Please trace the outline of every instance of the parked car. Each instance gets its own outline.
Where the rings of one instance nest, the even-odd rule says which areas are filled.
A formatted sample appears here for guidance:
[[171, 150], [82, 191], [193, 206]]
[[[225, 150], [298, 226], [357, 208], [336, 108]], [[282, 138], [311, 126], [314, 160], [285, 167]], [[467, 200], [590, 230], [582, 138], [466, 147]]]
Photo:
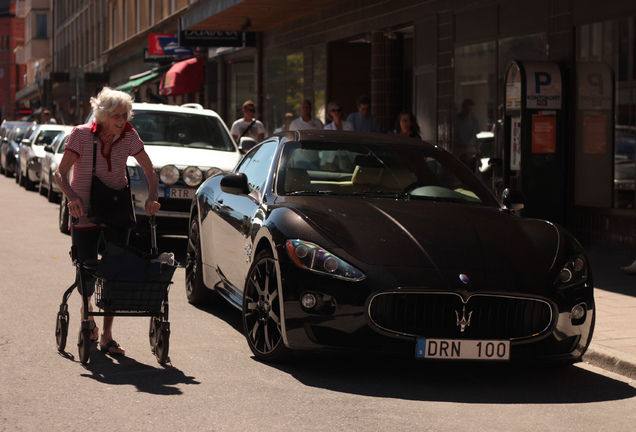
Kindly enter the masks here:
[[525, 219], [514, 213], [523, 207], [523, 195], [506, 189], [501, 203], [467, 166], [439, 147], [416, 140], [387, 135], [328, 131], [291, 131], [275, 135], [248, 152], [232, 172], [211, 177], [197, 190], [191, 210], [186, 273], [186, 296], [191, 304], [208, 301], [212, 290], [242, 312], [243, 327], [249, 347], [258, 360], [281, 361], [297, 350], [321, 350], [405, 353], [418, 358], [504, 360], [533, 359], [568, 363], [580, 360], [592, 338], [595, 316], [592, 276], [585, 252], [573, 236], [558, 225], [544, 220]]
[[67, 126], [54, 124], [38, 124], [29, 135], [21, 141], [19, 151], [19, 169], [17, 173], [18, 177], [18, 183], [23, 186], [28, 190], [35, 190], [39, 183], [41, 172], [41, 162], [45, 155], [44, 146], [51, 143], [57, 136], [67, 128]]
[[66, 140], [72, 129], [72, 126], [66, 126], [64, 130], [54, 139], [52, 143], [44, 146], [45, 155], [41, 164], [41, 171], [39, 187], [39, 194], [46, 195], [49, 202], [57, 202], [62, 192], [55, 180], [54, 175], [61, 160], [64, 152]]
[[[131, 123], [144, 142], [145, 148], [159, 175], [159, 201], [162, 207], [156, 215], [160, 233], [187, 233], [190, 206], [196, 190], [205, 179], [221, 171], [230, 171], [241, 158], [241, 154], [222, 119], [213, 110], [208, 110], [197, 104], [188, 104], [180, 106], [158, 104], [134, 103]], [[142, 232], [149, 226], [145, 212], [145, 202], [148, 196], [148, 184], [145, 174], [134, 158], [129, 158], [128, 163], [133, 199], [137, 220], [137, 231]], [[59, 224], [61, 231], [67, 232], [68, 221], [63, 219], [69, 213], [62, 207], [59, 213], [60, 219]], [[60, 206], [65, 206], [66, 202], [63, 198]], [[93, 121], [92, 113], [87, 121]]]
[[0, 174], [4, 174], [6, 177], [10, 177], [14, 175], [16, 171], [17, 159], [17, 154], [20, 142], [33, 122], [11, 121], [9, 122], [3, 121], [0, 131], [1, 142], [0, 143]]

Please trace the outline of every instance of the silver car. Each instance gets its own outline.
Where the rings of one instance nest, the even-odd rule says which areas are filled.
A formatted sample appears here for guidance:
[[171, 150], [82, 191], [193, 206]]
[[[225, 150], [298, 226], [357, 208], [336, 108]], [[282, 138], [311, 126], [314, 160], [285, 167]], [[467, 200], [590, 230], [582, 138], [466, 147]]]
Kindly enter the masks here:
[[19, 169], [17, 173], [18, 177], [17, 179], [19, 184], [29, 190], [35, 190], [39, 184], [41, 172], [41, 161], [45, 155], [44, 146], [52, 143], [57, 136], [67, 128], [67, 126], [54, 124], [40, 124], [35, 127], [30, 135], [22, 140], [20, 145], [18, 161], [19, 165]]
[[66, 141], [72, 129], [72, 126], [66, 126], [66, 129], [55, 138], [52, 143], [44, 146], [45, 155], [41, 163], [41, 171], [39, 187], [39, 193], [46, 196], [49, 202], [58, 202], [60, 196], [62, 192], [55, 180], [54, 176], [63, 155]]

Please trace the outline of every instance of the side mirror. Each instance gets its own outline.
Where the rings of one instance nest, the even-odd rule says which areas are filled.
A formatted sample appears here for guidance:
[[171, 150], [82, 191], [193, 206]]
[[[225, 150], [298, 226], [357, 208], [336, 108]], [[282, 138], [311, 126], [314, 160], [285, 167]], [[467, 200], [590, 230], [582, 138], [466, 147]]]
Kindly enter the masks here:
[[54, 153], [53, 148], [51, 144], [46, 144], [44, 147], [44, 151], [48, 153]]
[[243, 154], [247, 153], [247, 152], [257, 145], [257, 141], [250, 137], [241, 137], [238, 145], [240, 152]]
[[502, 200], [505, 206], [510, 210], [514, 212], [522, 210], [525, 206], [526, 200], [526, 196], [522, 192], [506, 188], [502, 194]]
[[246, 195], [250, 193], [247, 176], [243, 173], [236, 173], [232, 174], [228, 174], [221, 179], [220, 184], [222, 191], [229, 194], [238, 195]]
[[20, 141], [20, 145], [23, 146], [31, 146], [31, 140], [29, 139], [23, 139]]

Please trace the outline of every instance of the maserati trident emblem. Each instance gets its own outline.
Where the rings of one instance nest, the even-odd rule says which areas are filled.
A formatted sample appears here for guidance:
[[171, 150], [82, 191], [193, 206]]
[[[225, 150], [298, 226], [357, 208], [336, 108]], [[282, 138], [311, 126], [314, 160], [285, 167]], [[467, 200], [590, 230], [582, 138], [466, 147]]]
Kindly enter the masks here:
[[464, 283], [464, 284], [468, 284], [470, 281], [470, 280], [467, 275], [463, 274], [460, 274], [459, 277], [460, 281]]
[[459, 313], [455, 310], [457, 320], [456, 321], [456, 325], [461, 327], [460, 328], [460, 332], [464, 332], [466, 327], [470, 326], [471, 317], [473, 312], [469, 312], [468, 317], [467, 319], [466, 316], [466, 312], [465, 305], [462, 310], [462, 316], [460, 320]]

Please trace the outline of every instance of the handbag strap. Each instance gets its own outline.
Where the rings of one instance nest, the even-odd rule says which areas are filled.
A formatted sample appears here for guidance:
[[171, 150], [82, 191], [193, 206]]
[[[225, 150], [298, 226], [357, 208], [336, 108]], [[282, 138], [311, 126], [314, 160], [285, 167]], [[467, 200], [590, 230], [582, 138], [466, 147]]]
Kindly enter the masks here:
[[[97, 147], [98, 133], [96, 132], [94, 133], [93, 146], [93, 155], [92, 172], [92, 176], [96, 176], [96, 159]], [[125, 172], [127, 179], [128, 186], [130, 186], [130, 179], [127, 166], [126, 167]]]
[[255, 123], [256, 122], [255, 118], [250, 124], [243, 132], [239, 138], [239, 139], [246, 135], [247, 133]]

